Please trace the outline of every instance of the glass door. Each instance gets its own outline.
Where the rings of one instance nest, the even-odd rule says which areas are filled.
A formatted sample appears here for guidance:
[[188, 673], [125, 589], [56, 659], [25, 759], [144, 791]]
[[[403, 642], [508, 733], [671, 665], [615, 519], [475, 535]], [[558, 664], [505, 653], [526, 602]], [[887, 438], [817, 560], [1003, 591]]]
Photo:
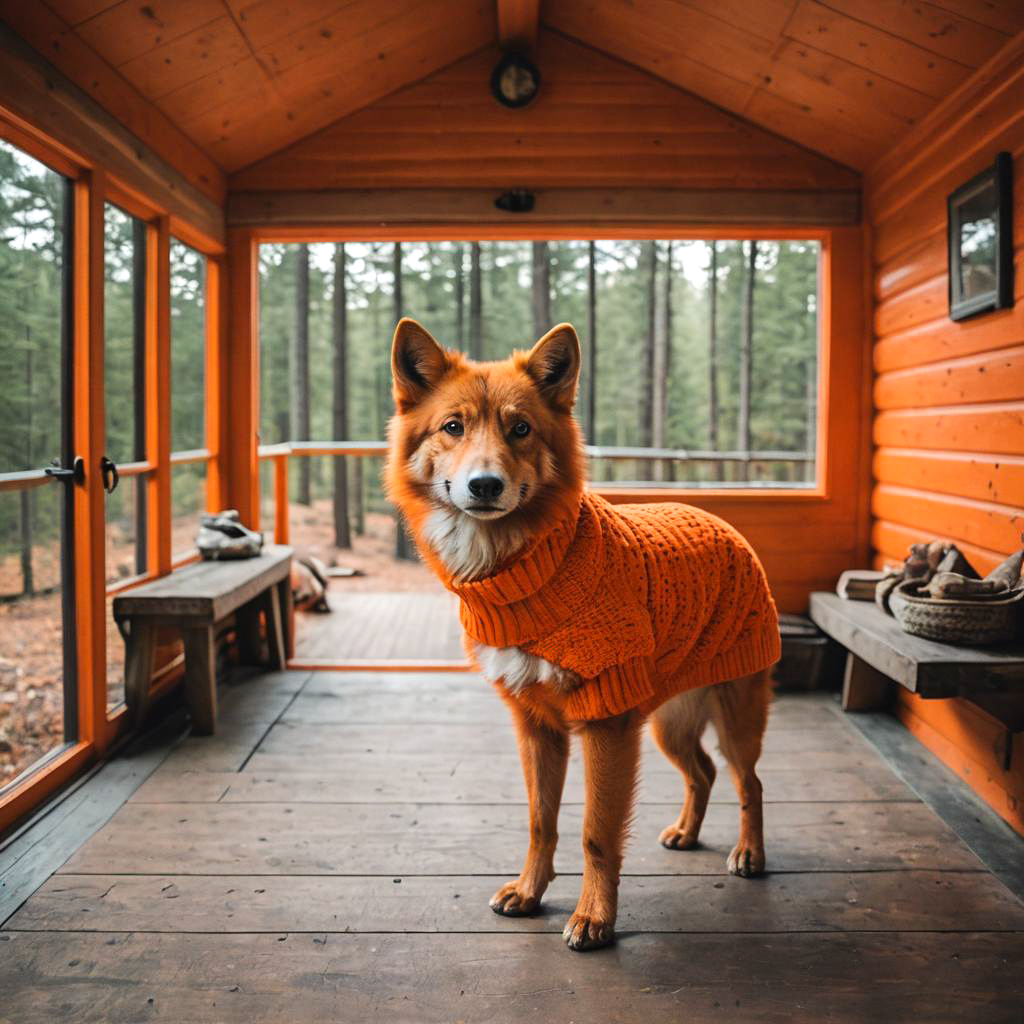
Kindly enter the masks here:
[[0, 373], [4, 394], [0, 407], [0, 797], [78, 737], [75, 679], [72, 534], [72, 484], [82, 471], [72, 464], [70, 390], [69, 252], [72, 203], [70, 181], [7, 142], [0, 140]]

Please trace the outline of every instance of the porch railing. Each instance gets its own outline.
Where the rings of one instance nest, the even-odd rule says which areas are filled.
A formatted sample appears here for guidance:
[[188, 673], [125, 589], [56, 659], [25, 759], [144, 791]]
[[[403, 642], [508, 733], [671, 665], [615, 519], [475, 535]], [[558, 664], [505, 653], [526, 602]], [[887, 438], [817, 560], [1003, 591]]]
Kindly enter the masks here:
[[[273, 466], [273, 536], [276, 543], [287, 544], [289, 540], [289, 458], [296, 457], [333, 456], [362, 457], [383, 457], [387, 452], [388, 444], [384, 441], [305, 441], [259, 446], [258, 457], [261, 462], [270, 461]], [[764, 463], [780, 463], [804, 467], [815, 464], [816, 454], [812, 452], [772, 451], [711, 451], [670, 448], [587, 446], [583, 449], [588, 460], [651, 462], [663, 466], [684, 463], [749, 465]], [[602, 489], [673, 488], [684, 486], [689, 489], [729, 487], [736, 490], [764, 488], [802, 490], [814, 487], [814, 481], [743, 480], [730, 483], [719, 481], [680, 481], [668, 480], [612, 481], [598, 481]]]

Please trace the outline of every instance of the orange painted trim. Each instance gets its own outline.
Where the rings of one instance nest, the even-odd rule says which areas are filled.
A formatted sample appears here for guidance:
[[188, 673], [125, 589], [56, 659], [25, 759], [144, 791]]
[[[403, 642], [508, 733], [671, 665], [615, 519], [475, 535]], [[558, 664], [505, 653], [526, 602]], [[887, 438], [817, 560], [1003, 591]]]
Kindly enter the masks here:
[[47, 798], [71, 780], [94, 760], [96, 751], [92, 742], [80, 741], [45, 761], [21, 782], [0, 798], [0, 836]]
[[918, 740], [963, 781], [1011, 827], [1024, 836], [1024, 771], [1018, 754], [1010, 773], [1002, 772], [980, 763], [965, 752], [957, 743], [943, 735], [936, 727], [915, 713], [916, 708], [899, 699], [894, 709], [895, 716]]
[[273, 458], [274, 520], [274, 535], [276, 543], [285, 545], [289, 543], [290, 526], [289, 505], [288, 455], [278, 455]]
[[310, 225], [259, 227], [250, 229], [258, 243], [333, 243], [353, 241], [413, 242], [446, 241], [518, 241], [542, 238], [550, 240], [641, 240], [645, 239], [700, 240], [827, 240], [831, 230], [858, 230], [854, 229], [828, 229], [782, 225], [742, 229], [732, 225], [691, 225], [653, 224], [649, 221], [637, 222], [603, 223], [597, 228], [585, 223], [548, 222], [532, 221], [527, 225], [515, 225], [502, 221], [428, 225], [399, 223], [334, 225], [322, 229]]
[[146, 460], [155, 467], [148, 477], [147, 511], [148, 519], [148, 563], [152, 576], [162, 576], [171, 570], [170, 445], [170, 225], [168, 217], [160, 216], [147, 228], [145, 373], [146, 387]]
[[72, 412], [74, 453], [85, 463], [85, 481], [74, 487], [74, 549], [78, 738], [101, 752], [106, 747], [105, 497], [99, 465], [105, 447], [104, 345], [104, 179], [102, 171], [85, 173], [74, 185], [74, 237], [72, 258], [73, 322], [72, 368], [73, 391]]
[[82, 165], [73, 159], [71, 152], [32, 128], [28, 123], [9, 115], [0, 114], [0, 137], [66, 177], [76, 181], [81, 176]]
[[230, 441], [226, 411], [226, 328], [227, 286], [225, 261], [220, 257], [208, 256], [206, 263], [206, 309], [205, 392], [206, 446], [210, 456], [207, 466], [207, 511], [216, 511], [226, 508], [226, 478], [224, 462], [224, 453]]
[[232, 368], [227, 383], [227, 414], [231, 432], [231, 443], [226, 454], [227, 504], [238, 510], [242, 521], [251, 528], [259, 529], [259, 479], [257, 454], [259, 442], [259, 292], [258, 247], [253, 233], [243, 230], [231, 230], [228, 235], [228, 253], [227, 258], [229, 291], [227, 353], [227, 364]]
[[415, 660], [411, 659], [390, 661], [370, 659], [352, 659], [341, 661], [326, 659], [297, 659], [288, 661], [287, 667], [291, 670], [316, 671], [345, 671], [400, 672], [450, 672], [475, 671], [467, 661], [432, 659]]

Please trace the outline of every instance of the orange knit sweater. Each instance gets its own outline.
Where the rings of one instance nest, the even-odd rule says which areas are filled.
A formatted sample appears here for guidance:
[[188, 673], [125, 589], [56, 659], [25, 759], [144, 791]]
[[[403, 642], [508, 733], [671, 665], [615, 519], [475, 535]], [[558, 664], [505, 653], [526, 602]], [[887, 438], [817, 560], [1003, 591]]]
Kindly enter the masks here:
[[574, 721], [606, 718], [638, 707], [645, 714], [676, 693], [750, 674], [772, 665], [781, 654], [777, 615], [761, 564], [745, 539], [723, 520], [694, 507], [671, 502], [643, 505], [613, 505], [593, 493], [583, 492], [577, 512], [538, 538], [531, 548], [494, 575], [475, 582], [458, 584], [441, 570], [442, 582], [461, 599], [461, 622], [469, 638], [494, 647], [516, 646], [579, 675], [584, 682], [566, 696], [565, 715]]

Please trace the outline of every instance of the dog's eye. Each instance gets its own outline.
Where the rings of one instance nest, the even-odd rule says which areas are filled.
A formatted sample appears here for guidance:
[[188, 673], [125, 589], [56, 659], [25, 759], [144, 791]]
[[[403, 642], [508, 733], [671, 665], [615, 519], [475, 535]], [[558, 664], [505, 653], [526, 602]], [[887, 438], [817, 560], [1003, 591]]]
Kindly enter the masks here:
[[445, 423], [442, 429], [453, 436], [462, 436], [464, 433], [464, 426], [461, 421], [455, 420], [454, 419]]
[[512, 428], [512, 434], [516, 437], [526, 437], [530, 432], [530, 425], [524, 421], [517, 421]]

